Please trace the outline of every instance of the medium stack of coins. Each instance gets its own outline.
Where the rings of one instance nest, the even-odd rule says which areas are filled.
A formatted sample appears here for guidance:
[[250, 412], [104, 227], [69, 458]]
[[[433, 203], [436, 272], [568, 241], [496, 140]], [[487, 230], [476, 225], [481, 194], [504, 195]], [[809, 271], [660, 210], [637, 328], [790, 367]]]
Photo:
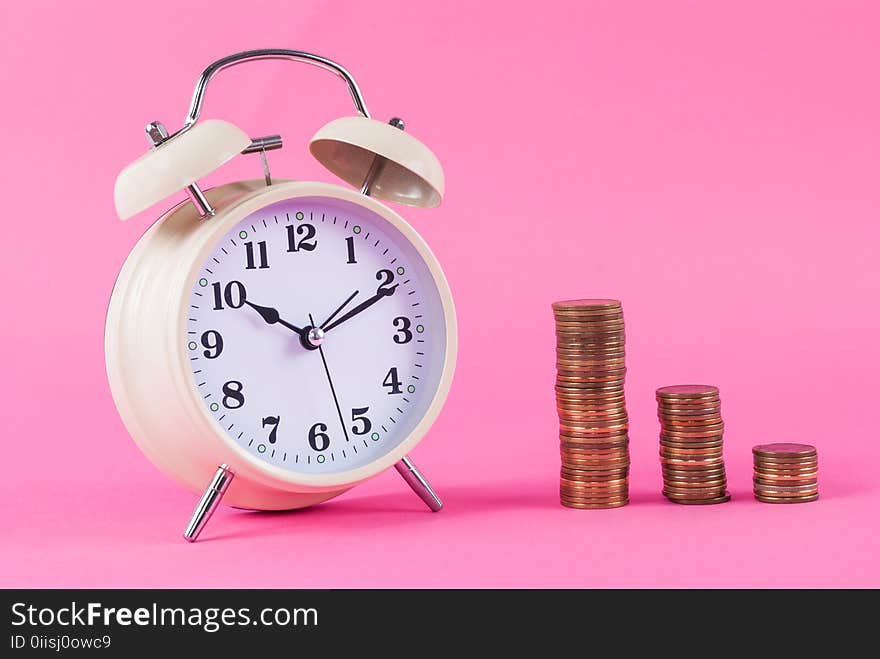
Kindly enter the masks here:
[[563, 506], [583, 509], [620, 507], [628, 503], [628, 475], [629, 471], [628, 426], [624, 392], [625, 359], [624, 350], [625, 339], [622, 307], [618, 300], [584, 299], [553, 303], [557, 337], [557, 370], [556, 391], [560, 428], [562, 466], [560, 484], [560, 498]]
[[816, 448], [810, 445], [786, 443], [774, 443], [753, 447], [754, 466], [754, 495], [757, 500], [767, 503], [795, 503], [813, 501], [818, 498], [818, 460]]
[[706, 385], [678, 385], [659, 388], [656, 392], [661, 429], [660, 436], [660, 458], [664, 482], [663, 493], [670, 501], [682, 504], [714, 504], [729, 501], [723, 457], [723, 422], [721, 416], [719, 391], [717, 387]]

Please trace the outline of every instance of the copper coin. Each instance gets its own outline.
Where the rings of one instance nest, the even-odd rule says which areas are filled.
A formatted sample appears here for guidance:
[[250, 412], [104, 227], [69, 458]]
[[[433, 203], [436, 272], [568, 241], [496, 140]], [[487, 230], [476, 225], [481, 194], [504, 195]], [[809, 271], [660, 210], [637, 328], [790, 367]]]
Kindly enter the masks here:
[[607, 504], [588, 504], [577, 502], [561, 500], [561, 504], [566, 507], [576, 509], [609, 509], [622, 507], [628, 504], [628, 499], [619, 502]]
[[687, 505], [709, 505], [723, 503], [730, 501], [731, 497], [729, 493], [725, 493], [724, 495], [710, 499], [669, 499], [677, 503]]
[[619, 503], [628, 500], [628, 492], [623, 492], [610, 494], [606, 496], [591, 496], [576, 494], [564, 493], [560, 492], [560, 500], [573, 503], [590, 504], [598, 505]]
[[785, 465], [778, 465], [757, 464], [753, 466], [754, 471], [771, 474], [793, 474], [813, 472], [818, 471], [818, 463], [811, 464]]
[[559, 301], [551, 303], [554, 310], [568, 310], [622, 308], [621, 300], [607, 298], [578, 298]]
[[804, 444], [786, 443], [773, 443], [754, 446], [752, 450], [755, 455], [770, 457], [802, 457], [815, 456], [817, 452], [814, 446]]
[[660, 442], [659, 447], [660, 453], [674, 457], [676, 456], [701, 455], [707, 456], [716, 454], [720, 455], [723, 450], [723, 445], [719, 444], [715, 446], [696, 446], [692, 445], [682, 446], [673, 446]]
[[585, 442], [579, 441], [571, 441], [567, 438], [560, 438], [560, 449], [567, 449], [600, 450], [626, 450], [629, 443], [626, 437], [612, 440], [596, 441]]
[[656, 390], [656, 396], [666, 398], [688, 398], [712, 396], [719, 396], [719, 390], [716, 386], [696, 384], [688, 384], [684, 385], [674, 385], [661, 387]]
[[672, 491], [681, 490], [685, 491], [696, 490], [713, 489], [717, 492], [726, 491], [727, 482], [724, 478], [713, 481], [679, 481], [663, 480], [663, 488], [668, 489]]
[[590, 471], [585, 470], [563, 464], [560, 470], [560, 478], [582, 482], [611, 482], [622, 479], [628, 479], [628, 467], [617, 469], [596, 470]]
[[596, 407], [579, 406], [581, 407], [557, 407], [557, 415], [559, 419], [574, 420], [586, 420], [614, 422], [614, 421], [627, 420], [628, 416], [625, 407], [594, 408]]
[[659, 444], [661, 446], [670, 448], [695, 449], [709, 449], [723, 447], [723, 439], [716, 439], [707, 441], [701, 440], [683, 440], [679, 439], [675, 440], [666, 438], [661, 438]]
[[755, 499], [765, 503], [798, 503], [809, 502], [817, 500], [819, 496], [818, 493], [812, 495], [801, 497], [772, 497], [755, 494]]
[[804, 480], [817, 479], [818, 475], [818, 471], [789, 472], [778, 473], [780, 472], [771, 472], [757, 471], [757, 470], [753, 472], [753, 477], [763, 479], [771, 482], [776, 481], [799, 480]]
[[624, 433], [616, 435], [604, 436], [574, 436], [570, 434], [560, 433], [559, 439], [561, 445], [574, 445], [578, 444], [592, 447], [628, 445], [628, 434]]
[[799, 468], [807, 466], [814, 466], [818, 464], [818, 457], [807, 458], [796, 460], [782, 460], [766, 458], [759, 458], [755, 455], [753, 463], [756, 467], [763, 467], [784, 469], [787, 468]]
[[669, 485], [664, 485], [662, 495], [668, 498], [683, 499], [713, 499], [717, 497], [723, 496], [726, 491], [725, 487], [685, 488], [670, 487]]

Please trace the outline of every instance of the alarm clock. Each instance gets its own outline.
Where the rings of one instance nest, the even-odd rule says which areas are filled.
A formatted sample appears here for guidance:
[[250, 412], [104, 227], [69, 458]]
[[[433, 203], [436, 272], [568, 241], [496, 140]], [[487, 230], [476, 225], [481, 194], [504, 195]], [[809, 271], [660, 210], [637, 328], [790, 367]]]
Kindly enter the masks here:
[[[239, 508], [262, 510], [294, 509], [329, 500], [393, 465], [433, 512], [443, 504], [408, 455], [433, 424], [450, 390], [457, 350], [456, 316], [449, 286], [436, 257], [411, 225], [381, 200], [417, 207], [439, 206], [444, 190], [444, 174], [435, 154], [404, 129], [400, 118], [384, 123], [371, 118], [354, 77], [338, 63], [311, 53], [278, 48], [237, 53], [212, 63], [200, 74], [184, 126], [171, 135], [159, 121], [146, 126], [151, 149], [120, 172], [114, 191], [116, 210], [123, 221], [184, 190], [190, 196], [162, 215], [139, 240], [124, 263], [113, 290], [106, 319], [105, 359], [112, 396], [126, 428], [140, 449], [163, 472], [201, 496], [183, 536], [195, 541], [220, 501]], [[316, 132], [309, 146], [314, 157], [347, 185], [272, 179], [266, 153], [283, 145], [279, 135], [252, 139], [229, 121], [199, 119], [207, 85], [216, 73], [231, 66], [268, 58], [312, 64], [337, 74], [347, 85], [357, 114], [332, 121]], [[202, 190], [198, 180], [240, 153], [259, 154], [264, 176]]]

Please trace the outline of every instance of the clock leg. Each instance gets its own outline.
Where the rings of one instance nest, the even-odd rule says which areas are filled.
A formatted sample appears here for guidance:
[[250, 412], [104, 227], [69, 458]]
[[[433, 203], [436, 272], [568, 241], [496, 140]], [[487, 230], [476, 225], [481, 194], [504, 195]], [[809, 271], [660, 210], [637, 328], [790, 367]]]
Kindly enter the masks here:
[[409, 457], [405, 456], [399, 462], [395, 464], [395, 468], [405, 481], [420, 498], [422, 499], [432, 512], [437, 512], [442, 509], [443, 504], [423, 474], [418, 470]]
[[234, 477], [234, 473], [223, 463], [216, 471], [210, 483], [199, 501], [183, 534], [184, 539], [193, 543], [198, 537], [219, 504]]

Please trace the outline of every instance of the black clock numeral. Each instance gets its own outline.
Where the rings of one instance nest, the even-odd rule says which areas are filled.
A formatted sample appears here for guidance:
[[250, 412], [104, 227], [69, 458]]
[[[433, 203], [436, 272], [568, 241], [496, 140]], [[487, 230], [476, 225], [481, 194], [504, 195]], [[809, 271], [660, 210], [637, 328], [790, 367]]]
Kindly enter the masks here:
[[246, 300], [246, 290], [243, 284], [238, 281], [231, 281], [223, 288], [220, 282], [216, 282], [212, 284], [214, 296], [214, 310], [222, 310], [224, 307], [224, 302], [229, 308], [236, 309], [242, 307]]
[[280, 416], [268, 416], [263, 418], [262, 419], [262, 427], [271, 426], [271, 430], [268, 437], [268, 442], [275, 445], [277, 437], [277, 430], [280, 423]]
[[381, 269], [376, 274], [376, 279], [380, 281], [380, 283], [377, 289], [377, 293], [383, 293], [390, 296], [398, 286], [396, 285], [392, 287], [391, 285], [394, 280], [394, 274], [391, 270], [385, 269]]
[[225, 383], [222, 388], [223, 396], [222, 402], [224, 407], [228, 409], [240, 409], [244, 404], [245, 398], [242, 392], [243, 386], [241, 382], [232, 380]]
[[204, 356], [209, 359], [215, 359], [222, 353], [224, 344], [222, 337], [218, 331], [214, 330], [209, 330], [202, 333], [200, 340], [203, 347], [207, 349], [203, 351]]
[[394, 317], [393, 324], [397, 331], [393, 338], [394, 342], [398, 344], [408, 344], [413, 338], [413, 334], [410, 328], [412, 324], [408, 317]]
[[353, 237], [346, 238], [347, 248], [347, 264], [353, 264], [357, 263], [355, 254], [354, 241]]
[[316, 451], [324, 451], [329, 447], [330, 439], [326, 432], [328, 428], [326, 424], [318, 422], [314, 424], [309, 431], [308, 442], [312, 449]]
[[291, 225], [286, 226], [288, 241], [288, 252], [296, 252], [301, 250], [308, 251], [313, 251], [317, 248], [316, 230], [313, 225], [306, 223], [305, 224]]
[[259, 262], [259, 266], [255, 265], [255, 257], [254, 242], [245, 242], [246, 256], [246, 269], [265, 269], [269, 268], [267, 256], [267, 245], [266, 241], [260, 241], [257, 243]]
[[402, 394], [402, 383], [398, 376], [398, 371], [396, 367], [391, 367], [382, 383], [383, 386], [390, 389], [388, 393], [389, 395]]
[[351, 413], [354, 424], [352, 427], [352, 432], [356, 435], [363, 435], [368, 433], [372, 428], [372, 424], [369, 418], [365, 416], [369, 409], [369, 407], [364, 407], [362, 408], [353, 408]]

